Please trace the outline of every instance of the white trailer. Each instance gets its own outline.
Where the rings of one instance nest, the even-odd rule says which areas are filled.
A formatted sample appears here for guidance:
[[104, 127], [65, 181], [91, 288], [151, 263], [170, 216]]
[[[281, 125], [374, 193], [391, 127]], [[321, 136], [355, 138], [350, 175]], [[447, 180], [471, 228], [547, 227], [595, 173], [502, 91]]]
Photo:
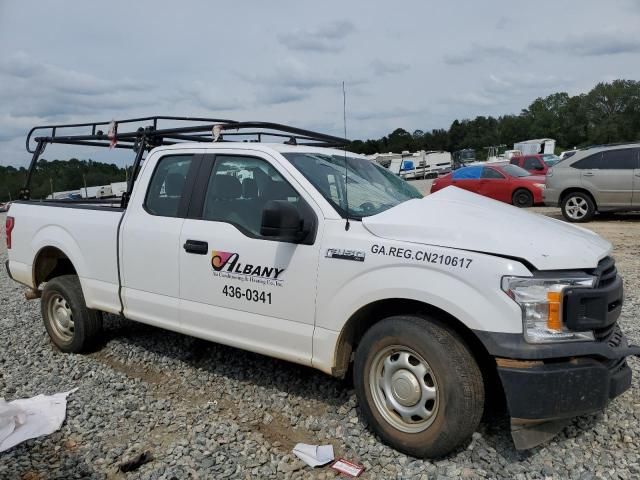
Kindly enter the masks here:
[[554, 154], [555, 146], [555, 140], [548, 138], [544, 138], [542, 139], [538, 139], [528, 140], [517, 143], [514, 144], [514, 150], [518, 150], [524, 155], [547, 154]]

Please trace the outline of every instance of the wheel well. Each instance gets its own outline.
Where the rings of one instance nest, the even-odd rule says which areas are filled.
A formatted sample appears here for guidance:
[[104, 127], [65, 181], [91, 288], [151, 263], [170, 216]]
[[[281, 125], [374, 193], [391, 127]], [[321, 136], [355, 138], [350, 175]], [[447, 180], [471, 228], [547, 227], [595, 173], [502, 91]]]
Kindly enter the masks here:
[[513, 191], [512, 196], [521, 191], [524, 191], [532, 195], [533, 197], [533, 192], [527, 188], [525, 187], [518, 187]]
[[572, 187], [563, 191], [560, 196], [560, 204], [562, 204], [567, 196], [572, 193], [577, 192], [583, 193], [589, 197], [593, 203], [596, 210], [597, 210], [597, 204], [593, 195], [587, 190], [583, 188], [573, 187]]
[[428, 315], [441, 320], [443, 324], [456, 332], [466, 343], [472, 352], [482, 371], [485, 371], [485, 366], [490, 365], [490, 370], [495, 371], [495, 361], [489, 354], [484, 346], [472, 331], [458, 319], [439, 308], [419, 301], [397, 298], [377, 301], [361, 308], [349, 318], [340, 335], [336, 349], [336, 361], [333, 374], [339, 377], [345, 376], [351, 362], [352, 356], [365, 333], [374, 325], [383, 319], [393, 315], [409, 314], [414, 315]]
[[75, 268], [69, 258], [60, 249], [53, 247], [45, 247], [39, 251], [34, 262], [33, 271], [34, 286], [37, 288], [43, 283], [62, 275], [72, 274], [77, 275]]

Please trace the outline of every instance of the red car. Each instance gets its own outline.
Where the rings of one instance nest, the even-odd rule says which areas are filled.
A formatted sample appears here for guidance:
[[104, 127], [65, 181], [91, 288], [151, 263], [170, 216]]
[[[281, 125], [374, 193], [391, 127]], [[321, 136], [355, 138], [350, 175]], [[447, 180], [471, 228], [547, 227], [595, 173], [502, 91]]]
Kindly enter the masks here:
[[510, 160], [510, 164], [519, 166], [530, 173], [534, 175], [545, 175], [550, 166], [546, 162], [542, 154], [537, 154], [533, 155], [524, 155], [512, 157]]
[[545, 177], [531, 174], [518, 166], [505, 163], [495, 163], [487, 165], [475, 165], [461, 168], [434, 180], [431, 187], [431, 194], [451, 185], [485, 196], [520, 207], [530, 207], [534, 205], [543, 203], [542, 193], [545, 187]]

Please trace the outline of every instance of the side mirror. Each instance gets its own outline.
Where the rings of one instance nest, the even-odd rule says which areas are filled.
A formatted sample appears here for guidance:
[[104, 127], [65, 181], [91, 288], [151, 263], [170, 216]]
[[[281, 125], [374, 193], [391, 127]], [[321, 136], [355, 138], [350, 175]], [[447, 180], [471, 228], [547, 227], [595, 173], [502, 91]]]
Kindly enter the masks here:
[[305, 228], [303, 219], [297, 207], [289, 202], [284, 200], [273, 200], [268, 202], [263, 209], [260, 233], [263, 236], [276, 241], [281, 241], [294, 243], [298, 243], [302, 241], [308, 233]]

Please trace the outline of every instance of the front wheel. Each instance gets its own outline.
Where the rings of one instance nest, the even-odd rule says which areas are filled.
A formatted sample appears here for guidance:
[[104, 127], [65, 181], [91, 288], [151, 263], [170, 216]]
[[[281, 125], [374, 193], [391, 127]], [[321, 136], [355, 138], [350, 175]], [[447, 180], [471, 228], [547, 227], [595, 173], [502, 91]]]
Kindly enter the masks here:
[[534, 199], [532, 194], [529, 190], [523, 189], [519, 189], [514, 192], [512, 199], [512, 204], [520, 208], [527, 208], [532, 207], [534, 203]]
[[367, 331], [356, 351], [354, 370], [354, 382], [361, 410], [368, 423], [384, 442], [404, 453], [420, 458], [431, 458], [446, 455], [469, 439], [479, 423], [484, 407], [484, 388], [482, 375], [477, 364], [465, 343], [457, 334], [441, 325], [437, 320], [426, 317], [404, 316], [387, 317]]

